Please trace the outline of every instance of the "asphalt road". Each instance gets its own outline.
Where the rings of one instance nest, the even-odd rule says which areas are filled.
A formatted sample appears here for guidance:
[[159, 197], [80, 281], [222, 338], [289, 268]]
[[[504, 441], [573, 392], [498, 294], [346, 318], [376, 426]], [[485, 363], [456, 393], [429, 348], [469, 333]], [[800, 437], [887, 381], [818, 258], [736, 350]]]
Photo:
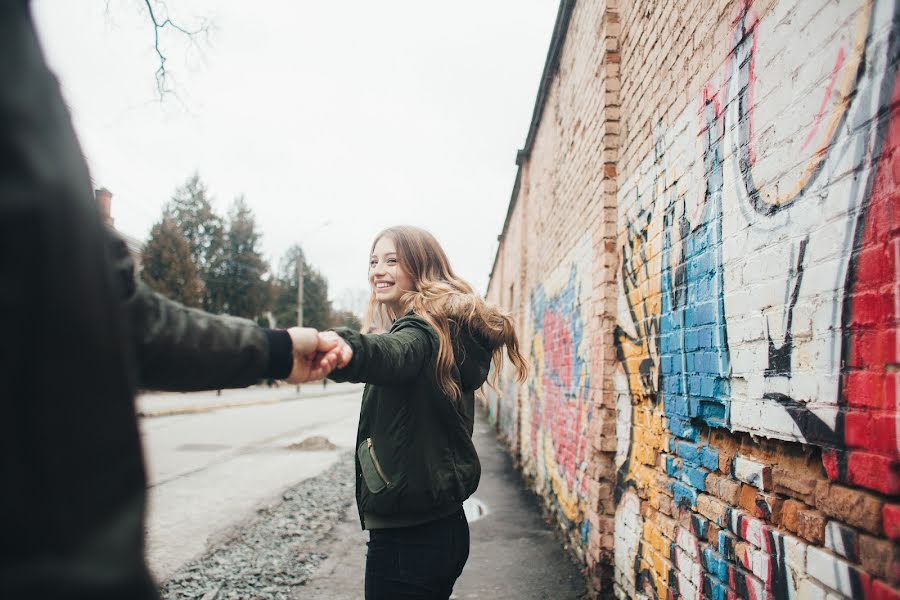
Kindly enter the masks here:
[[[218, 409], [205, 405], [200, 412], [140, 419], [148, 473], [147, 557], [151, 570], [159, 581], [167, 580], [181, 566], [225, 539], [261, 506], [276, 502], [285, 489], [303, 480], [317, 475], [332, 465], [340, 454], [354, 445], [362, 386], [331, 386], [328, 395]], [[260, 390], [249, 389], [243, 398], [235, 398], [236, 392], [230, 392], [229, 403], [251, 401]], [[189, 395], [181, 395], [181, 403], [190, 403]]]

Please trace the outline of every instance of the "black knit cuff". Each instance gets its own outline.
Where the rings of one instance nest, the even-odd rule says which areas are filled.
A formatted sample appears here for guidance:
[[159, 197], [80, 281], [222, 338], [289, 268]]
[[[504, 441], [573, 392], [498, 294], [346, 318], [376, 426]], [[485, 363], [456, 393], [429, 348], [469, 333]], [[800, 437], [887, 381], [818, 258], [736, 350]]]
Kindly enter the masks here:
[[291, 338], [286, 330], [274, 329], [264, 329], [269, 345], [269, 355], [265, 378], [280, 379], [284, 379], [288, 377], [293, 367], [293, 346]]

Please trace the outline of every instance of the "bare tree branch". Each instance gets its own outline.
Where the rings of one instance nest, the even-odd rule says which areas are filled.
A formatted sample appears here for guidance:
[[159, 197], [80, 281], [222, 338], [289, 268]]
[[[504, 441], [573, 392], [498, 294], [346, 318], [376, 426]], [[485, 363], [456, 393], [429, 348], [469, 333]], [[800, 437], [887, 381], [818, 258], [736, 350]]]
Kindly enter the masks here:
[[210, 25], [203, 19], [201, 26], [193, 30], [188, 29], [171, 20], [167, 13], [161, 21], [157, 16], [150, 0], [144, 0], [148, 12], [154, 29], [154, 48], [159, 60], [159, 66], [155, 73], [158, 93], [161, 101], [171, 91], [168, 86], [168, 72], [166, 67], [167, 57], [160, 44], [160, 32], [168, 27], [185, 35], [192, 45], [196, 45], [195, 37], [201, 34], [208, 35]]

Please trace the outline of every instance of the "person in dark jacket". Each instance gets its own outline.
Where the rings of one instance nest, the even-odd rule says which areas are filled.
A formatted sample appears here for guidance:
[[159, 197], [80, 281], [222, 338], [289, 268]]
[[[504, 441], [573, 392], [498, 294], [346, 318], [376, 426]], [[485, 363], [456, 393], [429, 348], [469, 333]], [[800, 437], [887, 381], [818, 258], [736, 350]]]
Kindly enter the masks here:
[[348, 365], [334, 370], [329, 377], [337, 381], [365, 382], [357, 439], [356, 468], [356, 496], [362, 528], [369, 531], [364, 593], [367, 600], [448, 599], [469, 554], [469, 532], [462, 504], [477, 488], [481, 469], [472, 438], [474, 419], [474, 393], [486, 382], [492, 360], [498, 373], [504, 347], [522, 382], [527, 367], [520, 353], [512, 319], [476, 295], [469, 284], [455, 275], [441, 247], [431, 234], [416, 227], [402, 226], [386, 229], [375, 238], [370, 259], [369, 280], [372, 290], [368, 320], [381, 334], [364, 334], [343, 327], [334, 330], [353, 350]]
[[0, 0], [0, 319], [0, 477], [0, 599], [151, 599], [159, 597], [143, 557], [145, 475], [134, 405], [136, 388], [191, 390], [246, 386], [268, 376], [297, 382], [321, 376], [348, 357], [312, 330], [267, 331], [246, 320], [214, 316], [171, 302], [135, 281], [132, 262], [124, 242], [101, 224], [87, 170], [56, 80], [48, 70], [36, 38], [27, 1]]

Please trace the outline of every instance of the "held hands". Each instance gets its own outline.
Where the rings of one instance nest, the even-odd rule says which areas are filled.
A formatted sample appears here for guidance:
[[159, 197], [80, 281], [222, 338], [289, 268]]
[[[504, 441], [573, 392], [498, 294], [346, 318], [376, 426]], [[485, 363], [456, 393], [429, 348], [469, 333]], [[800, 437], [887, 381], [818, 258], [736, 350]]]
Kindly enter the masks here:
[[337, 361], [334, 368], [342, 368], [346, 366], [352, 358], [353, 352], [348, 343], [336, 333], [332, 331], [318, 332], [318, 345], [328, 347], [332, 347], [337, 356]]
[[341, 368], [347, 365], [352, 357], [352, 350], [346, 342], [335, 333], [330, 331], [320, 332], [312, 328], [293, 327], [287, 330], [292, 340], [294, 361], [292, 370], [286, 381], [293, 384], [302, 383], [323, 379], [335, 368]]

